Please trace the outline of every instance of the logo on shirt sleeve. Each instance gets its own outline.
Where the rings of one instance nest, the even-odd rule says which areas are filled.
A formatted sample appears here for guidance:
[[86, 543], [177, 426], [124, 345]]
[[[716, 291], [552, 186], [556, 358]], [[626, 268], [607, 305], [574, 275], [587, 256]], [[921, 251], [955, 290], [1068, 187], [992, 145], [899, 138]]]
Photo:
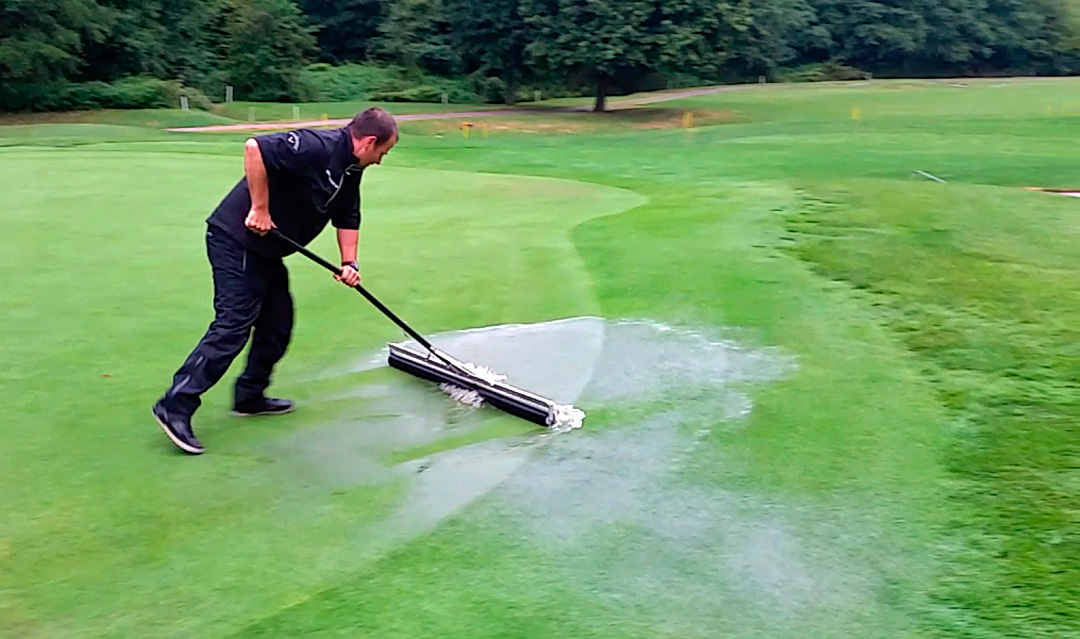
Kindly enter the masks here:
[[298, 152], [300, 147], [300, 136], [294, 132], [290, 132], [287, 136], [287, 140], [294, 152]]

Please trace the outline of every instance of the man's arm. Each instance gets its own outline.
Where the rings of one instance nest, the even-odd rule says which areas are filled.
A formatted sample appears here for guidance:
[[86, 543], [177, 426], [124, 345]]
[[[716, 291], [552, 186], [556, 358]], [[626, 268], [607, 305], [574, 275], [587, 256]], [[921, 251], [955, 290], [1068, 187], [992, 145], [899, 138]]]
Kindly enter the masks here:
[[354, 286], [360, 282], [361, 278], [358, 270], [346, 265], [351, 263], [355, 264], [357, 260], [357, 252], [359, 237], [359, 231], [355, 229], [343, 229], [339, 228], [337, 231], [337, 239], [341, 255], [342, 271], [342, 276], [335, 278], [350, 286]]
[[246, 227], [261, 235], [265, 235], [274, 225], [271, 219], [269, 209], [269, 192], [267, 172], [258, 143], [253, 138], [246, 141], [244, 155], [244, 171], [247, 179], [252, 205], [245, 222]]
[[354, 229], [337, 229], [337, 239], [340, 251], [342, 263], [356, 262], [359, 237], [359, 231]]

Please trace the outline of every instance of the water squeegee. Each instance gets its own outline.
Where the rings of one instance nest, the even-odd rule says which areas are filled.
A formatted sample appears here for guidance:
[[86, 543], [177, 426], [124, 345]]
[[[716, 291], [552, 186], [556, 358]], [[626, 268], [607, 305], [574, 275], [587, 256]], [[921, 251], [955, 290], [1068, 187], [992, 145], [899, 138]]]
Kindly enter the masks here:
[[[570, 405], [564, 405], [513, 386], [502, 376], [474, 364], [461, 362], [436, 348], [382, 303], [360, 283], [352, 287], [401, 328], [427, 352], [422, 352], [401, 344], [390, 344], [388, 362], [391, 367], [409, 374], [438, 384], [454, 398], [476, 405], [482, 401], [510, 414], [557, 431], [564, 431], [581, 427], [584, 413]], [[297, 251], [333, 273], [340, 275], [341, 270], [275, 229], [270, 233], [288, 244]]]

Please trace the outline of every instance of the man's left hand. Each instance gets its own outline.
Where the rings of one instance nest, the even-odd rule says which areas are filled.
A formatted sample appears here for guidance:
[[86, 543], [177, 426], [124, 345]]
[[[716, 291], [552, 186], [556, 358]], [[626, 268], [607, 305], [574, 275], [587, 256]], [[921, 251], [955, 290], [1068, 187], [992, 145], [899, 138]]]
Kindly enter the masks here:
[[334, 276], [336, 280], [351, 287], [353, 287], [360, 283], [362, 278], [358, 270], [351, 265], [345, 265], [341, 267], [342, 273]]

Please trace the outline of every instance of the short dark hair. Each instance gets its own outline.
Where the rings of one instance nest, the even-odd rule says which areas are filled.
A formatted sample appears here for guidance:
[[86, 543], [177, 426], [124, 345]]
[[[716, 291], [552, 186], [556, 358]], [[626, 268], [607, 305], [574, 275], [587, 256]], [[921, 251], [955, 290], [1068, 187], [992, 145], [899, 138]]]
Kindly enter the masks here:
[[396, 122], [392, 115], [385, 110], [377, 107], [371, 107], [359, 113], [353, 118], [348, 127], [352, 136], [357, 139], [369, 136], [375, 136], [377, 144], [383, 144], [398, 132]]

